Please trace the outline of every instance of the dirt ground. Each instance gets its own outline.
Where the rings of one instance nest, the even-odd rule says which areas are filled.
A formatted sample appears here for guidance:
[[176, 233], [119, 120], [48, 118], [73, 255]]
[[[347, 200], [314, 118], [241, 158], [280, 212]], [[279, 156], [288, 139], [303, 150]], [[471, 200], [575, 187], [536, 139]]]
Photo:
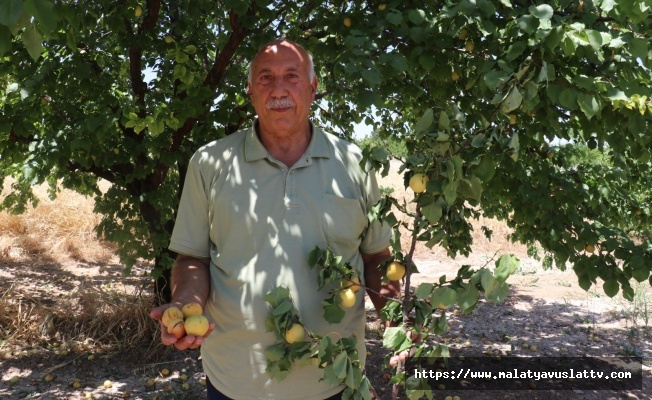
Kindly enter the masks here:
[[[447, 342], [452, 357], [497, 356], [515, 355], [544, 357], [563, 356], [644, 356], [643, 386], [641, 390], [619, 391], [572, 390], [566, 391], [535, 390], [478, 392], [474, 391], [442, 392], [435, 391], [435, 398], [442, 399], [448, 395], [468, 399], [650, 399], [652, 391], [650, 364], [652, 331], [647, 324], [645, 306], [650, 307], [652, 296], [648, 286], [635, 304], [617, 298], [609, 299], [598, 291], [585, 292], [579, 288], [573, 272], [543, 271], [535, 260], [524, 259], [518, 273], [510, 278], [512, 289], [509, 297], [504, 303], [494, 304], [481, 301], [475, 311], [467, 316], [449, 312], [451, 330], [438, 340]], [[153, 337], [151, 347], [118, 352], [103, 352], [100, 347], [95, 349], [68, 351], [51, 340], [29, 348], [11, 348], [0, 345], [0, 398], [19, 399], [84, 399], [91, 393], [95, 399], [205, 399], [205, 390], [198, 351], [182, 353], [156, 345]], [[128, 277], [123, 277], [119, 265], [90, 266], [86, 265], [48, 265], [0, 264], [0, 295], [23, 299], [26, 307], [31, 299], [38, 299], [43, 304], [53, 303], [76, 287], [97, 288], [137, 288], [144, 281], [138, 268]], [[386, 355], [374, 313], [369, 311], [366, 342], [368, 346], [367, 374], [381, 399], [389, 399], [391, 389], [381, 376], [389, 371], [382, 367]], [[445, 260], [417, 259], [421, 273], [415, 276], [416, 282], [434, 282], [443, 274], [454, 275], [461, 264], [480, 266], [486, 264], [490, 256], [475, 255], [475, 259]], [[524, 343], [536, 347], [536, 352], [522, 347]], [[110, 387], [103, 386], [106, 380], [112, 381]], [[44, 379], [49, 373], [53, 379], [49, 382]], [[153, 386], [147, 386], [147, 380], [153, 380]], [[76, 379], [80, 388], [72, 387]]]

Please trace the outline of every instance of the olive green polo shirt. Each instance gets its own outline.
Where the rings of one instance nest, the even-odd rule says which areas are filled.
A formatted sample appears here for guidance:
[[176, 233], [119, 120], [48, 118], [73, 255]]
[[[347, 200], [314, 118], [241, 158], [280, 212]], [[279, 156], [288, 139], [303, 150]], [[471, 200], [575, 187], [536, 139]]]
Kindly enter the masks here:
[[213, 385], [228, 397], [239, 399], [324, 399], [342, 390], [320, 380], [324, 372], [313, 365], [294, 366], [291, 375], [280, 383], [266, 373], [265, 349], [276, 341], [274, 334], [266, 331], [265, 320], [270, 310], [263, 297], [276, 286], [284, 286], [289, 289], [304, 325], [319, 334], [356, 335], [359, 339], [359, 353], [364, 360], [364, 331], [365, 323], [364, 292], [359, 290], [356, 306], [348, 309], [342, 323], [330, 325], [323, 318], [322, 302], [329, 288], [318, 290], [318, 268], [310, 269], [307, 262], [309, 252], [317, 246], [330, 247], [358, 270], [363, 278], [363, 263], [360, 252], [372, 254], [388, 248], [391, 231], [388, 226], [376, 223], [369, 225], [366, 213], [380, 198], [375, 175], [362, 170], [359, 164], [362, 157], [359, 147], [313, 127], [313, 136], [305, 154], [290, 168], [271, 157], [258, 138], [253, 127], [203, 146], [191, 158], [170, 247], [173, 251], [197, 257], [210, 257], [211, 290], [205, 313], [217, 326], [201, 347], [204, 370]]

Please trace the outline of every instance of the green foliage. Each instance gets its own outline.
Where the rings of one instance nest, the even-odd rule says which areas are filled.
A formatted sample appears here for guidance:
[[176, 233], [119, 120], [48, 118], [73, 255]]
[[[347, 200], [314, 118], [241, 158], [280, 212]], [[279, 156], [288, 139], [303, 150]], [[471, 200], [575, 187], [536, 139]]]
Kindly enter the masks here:
[[406, 146], [402, 138], [393, 136], [382, 139], [376, 132], [370, 136], [361, 139], [356, 142], [361, 148], [381, 148], [385, 149], [389, 156], [395, 158], [404, 158], [408, 155]]
[[342, 289], [342, 282], [358, 277], [357, 273], [349, 263], [341, 264], [342, 257], [333, 253], [330, 248], [323, 249], [316, 247], [308, 254], [308, 260], [310, 268], [320, 267], [318, 278], [318, 286], [321, 291], [327, 285], [332, 288], [329, 291], [329, 296], [323, 301], [324, 319], [331, 324], [337, 324], [345, 317], [345, 310], [342, 306], [339, 294]]
[[[344, 338], [340, 337], [336, 342], [329, 336], [321, 336], [306, 330], [312, 341], [297, 341], [290, 344], [284, 338], [285, 333], [293, 323], [302, 323], [287, 288], [277, 287], [268, 293], [265, 298], [271, 309], [266, 322], [267, 330], [275, 333], [278, 341], [266, 349], [265, 354], [268, 364], [266, 370], [274, 379], [281, 381], [287, 376], [292, 368], [317, 367], [324, 370], [322, 379], [334, 386], [346, 386], [342, 398], [361, 400], [371, 400], [370, 382], [363, 372], [356, 345], [358, 339], [354, 336]], [[324, 256], [329, 252], [323, 252]]]

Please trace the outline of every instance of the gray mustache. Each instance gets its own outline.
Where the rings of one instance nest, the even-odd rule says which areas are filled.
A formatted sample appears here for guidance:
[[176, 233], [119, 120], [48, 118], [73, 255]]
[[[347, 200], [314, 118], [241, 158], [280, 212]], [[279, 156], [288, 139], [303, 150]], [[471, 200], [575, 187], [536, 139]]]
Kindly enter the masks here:
[[267, 109], [274, 108], [280, 108], [293, 107], [297, 104], [295, 102], [288, 98], [282, 98], [278, 99], [273, 99], [269, 101], [265, 104]]

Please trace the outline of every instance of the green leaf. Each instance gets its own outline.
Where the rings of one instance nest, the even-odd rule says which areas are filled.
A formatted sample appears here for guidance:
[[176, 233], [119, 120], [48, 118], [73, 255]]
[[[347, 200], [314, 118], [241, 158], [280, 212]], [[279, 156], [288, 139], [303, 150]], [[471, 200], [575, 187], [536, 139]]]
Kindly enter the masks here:
[[308, 254], [308, 263], [311, 268], [315, 267], [319, 261], [321, 257], [322, 251], [318, 246], [314, 246], [316, 247]]
[[450, 120], [448, 116], [445, 111], [440, 112], [439, 121], [439, 129], [447, 131], [450, 129]]
[[363, 375], [360, 369], [353, 365], [350, 359], [346, 359], [348, 360], [347, 365], [347, 374], [344, 381], [345, 385], [353, 390], [357, 390], [360, 386], [362, 381]]
[[516, 155], [517, 157], [520, 148], [520, 144], [519, 137], [518, 133], [514, 133], [510, 139], [508, 143], [508, 147], [512, 150], [512, 155]]
[[13, 27], [20, 17], [23, 12], [23, 0], [2, 0], [0, 3], [0, 25], [3, 25], [9, 28]]
[[434, 286], [432, 283], [421, 283], [415, 292], [416, 297], [421, 300], [427, 300], [430, 296], [432, 293]]
[[475, 135], [471, 143], [471, 146], [475, 148], [480, 148], [484, 146], [487, 140], [487, 137], [483, 134], [479, 134]]
[[417, 25], [421, 24], [425, 19], [426, 15], [424, 11], [419, 9], [415, 9], [417, 10], [410, 10], [408, 13], [408, 18], [413, 24]]
[[377, 70], [373, 69], [369, 69], [367, 70], [363, 70], [362, 69], [361, 74], [364, 80], [368, 82], [371, 87], [373, 87], [378, 86], [381, 82], [382, 84], [382, 79], [380, 75]]
[[267, 348], [264, 352], [264, 353], [266, 357], [269, 361], [274, 362], [281, 360], [285, 355], [285, 344], [283, 343], [277, 343]]
[[532, 15], [523, 15], [517, 19], [517, 24], [520, 29], [529, 34], [534, 34], [538, 27], [540, 23], [539, 19]]
[[396, 11], [391, 11], [393, 12], [389, 12], [386, 16], [387, 21], [396, 26], [400, 25], [403, 21], [403, 17], [401, 13]]
[[293, 304], [289, 298], [284, 298], [280, 303], [280, 304], [273, 309], [272, 314], [274, 316], [279, 316], [284, 314], [288, 312], [293, 308]]
[[441, 218], [443, 214], [443, 211], [439, 204], [433, 202], [433, 203], [427, 205], [421, 208], [422, 213], [428, 221], [432, 224], [436, 224]]
[[481, 180], [478, 177], [474, 176], [470, 179], [461, 179], [458, 192], [462, 197], [475, 200], [480, 202], [483, 189]]
[[385, 330], [383, 337], [383, 347], [389, 349], [394, 349], [392, 350], [400, 349], [405, 341], [409, 340], [406, 333], [402, 327], [390, 327]]
[[324, 369], [323, 379], [327, 382], [333, 386], [337, 386], [341, 384], [341, 379], [338, 378], [336, 374], [334, 369], [333, 364], [328, 364]]
[[264, 297], [265, 301], [272, 307], [275, 308], [279, 303], [285, 299], [289, 298], [290, 293], [288, 288], [279, 286], [268, 292]]
[[527, 42], [525, 41], [520, 41], [513, 43], [508, 49], [506, 55], [506, 59], [510, 61], [512, 61], [519, 57], [525, 50], [527, 47]]
[[497, 163], [495, 158], [489, 155], [482, 156], [480, 163], [474, 170], [474, 174], [480, 178], [482, 182], [486, 183], [490, 181], [494, 176], [496, 171]]
[[578, 276], [578, 283], [581, 288], [586, 291], [588, 291], [592, 285], [592, 282], [589, 276], [585, 274], [585, 275]]
[[566, 109], [573, 110], [577, 108], [577, 93], [578, 93], [576, 89], [567, 88], [561, 91], [559, 95], [559, 101], [560, 105], [566, 108]]
[[483, 80], [489, 89], [494, 90], [500, 87], [510, 80], [510, 74], [506, 74], [505, 72], [501, 71], [490, 71], [485, 74]]
[[408, 71], [410, 67], [410, 65], [407, 60], [406, 57], [400, 54], [392, 54], [391, 60], [390, 62], [393, 68], [400, 72]]
[[588, 29], [585, 31], [588, 37], [589, 42], [594, 50], [599, 51], [600, 49], [603, 45], [603, 41], [602, 36], [599, 31], [590, 29]]
[[505, 300], [509, 294], [509, 285], [505, 282], [499, 283], [494, 284], [490, 293], [485, 295], [488, 301], [495, 302], [501, 302]]
[[338, 379], [343, 380], [347, 375], [347, 365], [350, 361], [346, 353], [341, 351], [335, 358], [333, 364], [333, 368], [335, 375]]
[[470, 312], [474, 309], [477, 304], [479, 297], [479, 292], [477, 288], [472, 284], [468, 284], [465, 289], [457, 293], [457, 302], [459, 306], [462, 313], [466, 314]]
[[330, 324], [336, 324], [341, 322], [345, 316], [345, 312], [340, 305], [333, 303], [326, 302], [323, 307], [324, 311], [323, 316], [326, 321]]
[[644, 257], [636, 255], [631, 258], [626, 265], [632, 269], [632, 276], [636, 281], [641, 282], [647, 280], [649, 275], [650, 275], [650, 271], [647, 266], [646, 260]]
[[34, 25], [32, 25], [26, 29], [22, 36], [23, 43], [32, 59], [37, 60], [43, 52], [42, 39], [41, 35], [37, 32]]
[[508, 113], [513, 111], [519, 108], [521, 104], [523, 99], [521, 94], [517, 87], [513, 86], [508, 95], [504, 100], [501, 105], [501, 109], [504, 113]]
[[579, 96], [577, 102], [581, 110], [586, 116], [590, 120], [594, 116], [600, 111], [600, 106], [596, 97], [592, 95], [587, 93]]
[[457, 297], [457, 293], [454, 289], [444, 286], [446, 287], [440, 287], [434, 290], [431, 301], [433, 307], [444, 308], [448, 308], [452, 307], [455, 303]]
[[484, 268], [483, 269], [479, 271], [480, 275], [480, 282], [485, 293], [485, 294], [490, 293], [493, 289], [494, 285], [496, 284], [496, 280], [493, 275], [488, 269]]
[[434, 120], [434, 116], [433, 111], [432, 109], [428, 109], [423, 115], [418, 122], [415, 128], [416, 133], [418, 133], [427, 132]]
[[57, 25], [57, 13], [53, 10], [54, 4], [47, 0], [25, 0], [25, 9], [34, 16], [40, 27], [43, 34], [48, 35], [56, 29]]
[[520, 265], [520, 260], [515, 256], [511, 254], [507, 254], [501, 256], [495, 263], [496, 269], [495, 267], [494, 274], [495, 278], [500, 282], [505, 282], [508, 278], [511, 275], [517, 270]]
[[3, 26], [0, 25], [0, 56], [2, 56], [10, 49], [11, 45], [11, 33], [7, 27]]
[[617, 280], [615, 279], [609, 279], [605, 281], [603, 285], [603, 289], [606, 295], [610, 297], [614, 297], [618, 292], [620, 288], [620, 286]]
[[529, 12], [537, 18], [541, 20], [549, 20], [553, 17], [554, 12], [553, 8], [549, 5], [548, 4], [544, 4], [536, 7], [533, 6], [529, 7]]
[[446, 183], [443, 187], [443, 192], [444, 198], [447, 204], [453, 204], [457, 198], [457, 190], [459, 185], [459, 181], [455, 180], [454, 181], [450, 181]]

